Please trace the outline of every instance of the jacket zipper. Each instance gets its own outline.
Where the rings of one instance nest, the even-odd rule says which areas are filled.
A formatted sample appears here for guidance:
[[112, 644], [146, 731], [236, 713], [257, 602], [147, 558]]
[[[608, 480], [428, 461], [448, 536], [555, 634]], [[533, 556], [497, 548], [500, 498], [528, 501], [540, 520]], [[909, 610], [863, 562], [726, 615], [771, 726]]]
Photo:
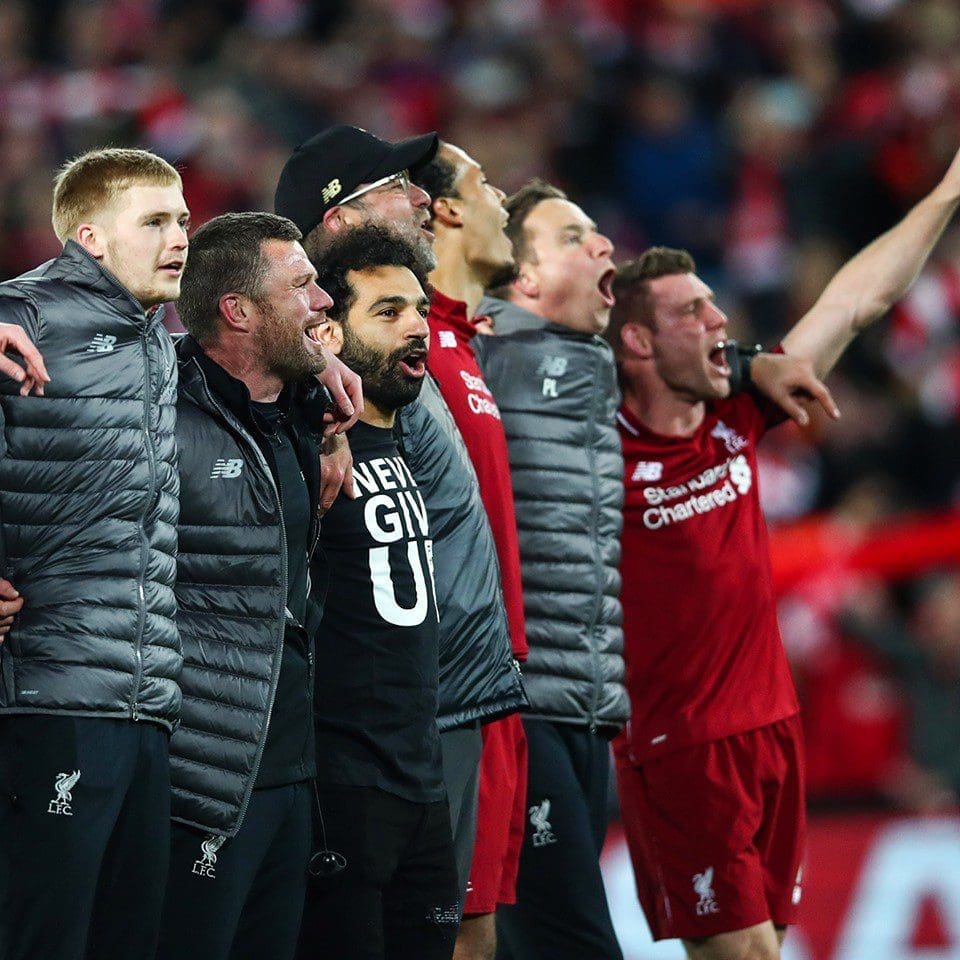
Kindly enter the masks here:
[[279, 638], [280, 654], [271, 679], [271, 687], [266, 719], [254, 764], [234, 828], [234, 834], [238, 831], [245, 817], [259, 770], [272, 716], [277, 690], [282, 659], [282, 649], [286, 620], [288, 584], [287, 545], [280, 494], [266, 461], [256, 442], [235, 418], [230, 418], [224, 409], [212, 394], [200, 364], [196, 364], [206, 397], [228, 425], [234, 424], [244, 442], [251, 448], [274, 493], [278, 513], [281, 538], [281, 584], [280, 633]]
[[142, 648], [146, 617], [145, 579], [149, 558], [149, 550], [145, 526], [146, 519], [152, 505], [156, 490], [156, 460], [150, 428], [151, 388], [151, 369], [147, 339], [152, 335], [153, 327], [146, 316], [147, 324], [140, 338], [144, 366], [143, 421], [143, 433], [145, 438], [150, 481], [144, 508], [138, 523], [139, 528], [141, 561], [137, 587], [138, 595], [138, 623], [135, 650], [136, 666], [130, 708], [131, 717], [136, 723], [139, 719], [138, 700], [143, 674], [143, 653]]
[[[595, 553], [595, 567], [600, 573], [596, 588], [594, 612], [590, 629], [590, 645], [593, 664], [593, 698], [589, 720], [589, 729], [592, 734], [596, 734], [598, 727], [597, 720], [602, 699], [602, 684], [598, 643], [598, 623], [603, 597], [602, 575], [605, 569], [600, 552], [598, 537], [598, 520], [601, 507], [599, 501], [600, 487], [596, 463], [595, 448], [590, 467], [592, 490], [591, 539]], [[592, 433], [596, 425], [598, 400], [601, 393], [595, 390], [593, 394], [588, 427]], [[593, 383], [600, 383], [600, 371], [595, 358]]]

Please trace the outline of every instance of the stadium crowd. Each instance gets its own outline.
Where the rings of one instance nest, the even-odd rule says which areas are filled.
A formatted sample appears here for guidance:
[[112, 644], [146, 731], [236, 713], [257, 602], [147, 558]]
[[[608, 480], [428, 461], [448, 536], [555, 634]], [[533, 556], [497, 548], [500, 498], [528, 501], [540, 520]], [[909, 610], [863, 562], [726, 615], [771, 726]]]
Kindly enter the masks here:
[[[5, 579], [0, 582], [0, 760], [6, 828], [0, 957], [43, 957], [81, 930], [80, 956], [161, 956], [556, 957], [619, 957], [597, 866], [609, 809], [610, 740], [640, 900], [655, 938], [681, 937], [692, 960], [775, 958], [800, 899], [804, 803], [954, 812], [960, 792], [960, 228], [949, 223], [960, 195], [960, 9], [947, 0], [564, 2], [176, 2], [0, 2], [0, 261], [5, 437], [0, 473]], [[93, 786], [105, 793], [82, 850], [64, 820]], [[133, 835], [171, 813], [139, 854], [168, 865], [129, 883]], [[715, 821], [676, 801], [681, 783], [714, 800]], [[32, 896], [59, 862], [72, 885]], [[107, 394], [90, 391], [93, 360], [110, 368]], [[227, 497], [209, 483], [239, 478]]]

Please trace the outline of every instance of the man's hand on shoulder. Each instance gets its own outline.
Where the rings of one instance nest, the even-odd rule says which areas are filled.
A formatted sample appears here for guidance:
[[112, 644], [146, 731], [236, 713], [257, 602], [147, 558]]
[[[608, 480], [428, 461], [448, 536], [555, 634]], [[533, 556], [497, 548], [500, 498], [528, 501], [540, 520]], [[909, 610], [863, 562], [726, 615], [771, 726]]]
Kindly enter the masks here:
[[812, 363], [808, 360], [789, 356], [783, 354], [759, 353], [751, 359], [750, 381], [761, 394], [778, 406], [801, 427], [808, 426], [810, 418], [805, 405], [812, 401], [818, 402], [832, 419], [839, 419], [840, 413], [827, 387], [816, 377]]
[[[16, 324], [0, 323], [0, 372], [20, 383], [20, 396], [26, 396], [32, 392], [41, 397], [44, 392], [44, 384], [50, 382], [42, 356], [23, 328]], [[23, 365], [4, 355], [8, 353], [16, 353], [23, 359]]]
[[325, 430], [326, 436], [344, 433], [356, 423], [364, 408], [361, 378], [351, 370], [334, 354], [324, 347], [322, 351], [326, 361], [326, 367], [321, 373], [316, 375], [317, 379], [328, 389], [337, 407], [333, 413], [327, 414], [328, 424]]
[[0, 644], [2, 644], [5, 637], [9, 632], [16, 616], [20, 611], [23, 605], [23, 599], [10, 582], [5, 579], [0, 579]]
[[334, 434], [324, 439], [321, 449], [320, 468], [320, 491], [319, 510], [321, 517], [331, 507], [341, 491], [352, 500], [357, 496], [353, 476], [353, 459], [348, 440], [345, 436]]

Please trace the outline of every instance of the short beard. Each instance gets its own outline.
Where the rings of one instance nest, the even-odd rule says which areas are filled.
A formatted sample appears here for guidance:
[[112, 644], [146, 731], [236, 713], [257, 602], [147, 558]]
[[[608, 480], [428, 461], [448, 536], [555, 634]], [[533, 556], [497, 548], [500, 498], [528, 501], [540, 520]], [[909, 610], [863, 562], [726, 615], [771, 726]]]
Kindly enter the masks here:
[[353, 334], [345, 322], [342, 327], [343, 333], [343, 343], [339, 359], [361, 378], [365, 397], [381, 411], [392, 412], [416, 400], [420, 393], [423, 380], [407, 378], [400, 369], [398, 361], [409, 353], [415, 344], [411, 344], [385, 355], [368, 346]]
[[296, 382], [323, 372], [327, 361], [321, 352], [312, 353], [304, 345], [302, 328], [294, 339], [289, 323], [281, 320], [267, 302], [258, 302], [258, 307], [263, 313], [266, 322], [260, 324], [255, 335], [255, 346], [257, 354], [264, 369], [285, 383]]

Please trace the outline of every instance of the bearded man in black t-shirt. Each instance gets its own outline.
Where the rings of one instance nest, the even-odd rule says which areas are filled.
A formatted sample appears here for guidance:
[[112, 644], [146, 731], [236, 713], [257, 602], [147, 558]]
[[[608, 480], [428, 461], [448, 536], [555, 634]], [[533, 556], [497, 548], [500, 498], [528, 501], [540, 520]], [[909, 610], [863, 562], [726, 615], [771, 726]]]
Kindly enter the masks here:
[[411, 244], [381, 227], [362, 227], [334, 240], [316, 266], [334, 301], [319, 338], [362, 378], [366, 409], [348, 435], [353, 454], [356, 499], [339, 498], [324, 518], [320, 542], [336, 581], [327, 598], [317, 644], [315, 707], [318, 780], [324, 848], [314, 859], [299, 955], [304, 958], [441, 960], [452, 955], [459, 919], [458, 886], [436, 720], [438, 687], [438, 619], [433, 576], [432, 543], [424, 500], [407, 465], [394, 428], [396, 411], [417, 398], [426, 372], [428, 299], [424, 291], [426, 269]]

